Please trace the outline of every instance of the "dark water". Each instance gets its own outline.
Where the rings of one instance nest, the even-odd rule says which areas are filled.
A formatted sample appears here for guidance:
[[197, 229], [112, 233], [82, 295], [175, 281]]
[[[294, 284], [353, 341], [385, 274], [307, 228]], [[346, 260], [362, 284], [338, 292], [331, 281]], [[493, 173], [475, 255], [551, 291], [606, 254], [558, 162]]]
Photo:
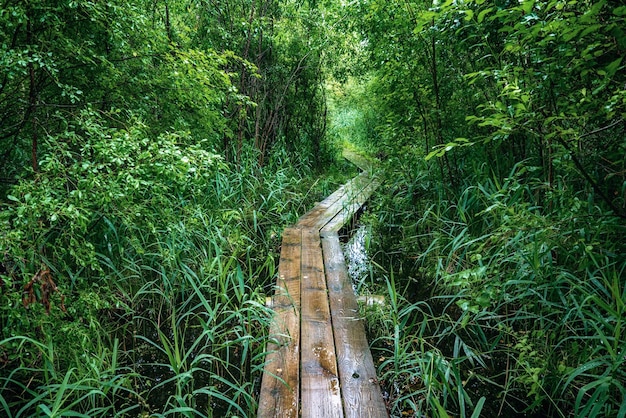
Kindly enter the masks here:
[[[238, 379], [242, 376], [239, 367], [240, 353], [232, 347], [227, 348], [229, 353], [218, 352], [212, 353], [218, 357], [227, 357], [230, 363], [236, 365], [227, 371], [222, 369], [222, 364], [215, 364], [207, 359], [196, 361], [197, 357], [211, 350], [211, 345], [208, 341], [196, 345], [194, 351], [188, 351], [196, 342], [198, 338], [206, 338], [199, 326], [187, 326], [179, 343], [185, 346], [183, 351], [187, 356], [187, 367], [193, 367], [193, 372], [187, 375], [183, 383], [180, 378], [185, 371], [177, 378], [176, 374], [170, 364], [167, 355], [153, 344], [139, 338], [134, 339], [134, 369], [141, 377], [138, 390], [145, 395], [145, 409], [151, 413], [159, 412], [178, 406], [172, 397], [177, 393], [177, 383], [183, 387], [183, 397], [195, 390], [209, 386], [228, 397], [228, 389], [225, 384], [213, 378], [215, 374]], [[187, 398], [187, 405], [192, 407], [198, 411], [217, 417], [228, 416], [229, 405], [225, 401], [203, 394], [195, 394], [192, 399]], [[156, 345], [161, 346], [159, 334], [156, 330], [148, 327], [142, 332]], [[160, 330], [172, 342], [174, 338], [172, 330], [166, 328]]]

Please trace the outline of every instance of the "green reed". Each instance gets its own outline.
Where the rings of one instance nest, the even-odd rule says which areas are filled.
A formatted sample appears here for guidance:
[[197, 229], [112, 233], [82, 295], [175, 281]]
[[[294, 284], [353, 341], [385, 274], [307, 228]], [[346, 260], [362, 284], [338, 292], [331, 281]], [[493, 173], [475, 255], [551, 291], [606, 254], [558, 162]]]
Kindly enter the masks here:
[[[416, 201], [402, 177], [385, 189], [390, 192], [379, 195], [373, 214], [363, 218], [374, 226], [373, 241], [376, 254], [372, 276], [389, 276], [385, 287], [374, 280], [362, 287], [374, 292], [387, 292], [389, 301], [388, 310], [380, 310], [371, 331], [378, 337], [373, 344], [384, 359], [379, 368], [388, 389], [396, 412], [419, 411], [437, 416], [462, 415], [478, 410], [491, 414], [533, 413], [539, 411], [552, 416], [626, 416], [624, 362], [626, 342], [623, 330], [626, 295], [622, 278], [626, 269], [622, 222], [587, 201], [564, 190], [549, 189], [526, 174], [533, 169], [518, 163], [507, 178], [489, 177], [466, 188], [453, 199], [448, 192], [433, 189], [423, 201]], [[540, 204], [547, 201], [553, 202], [548, 209]]]

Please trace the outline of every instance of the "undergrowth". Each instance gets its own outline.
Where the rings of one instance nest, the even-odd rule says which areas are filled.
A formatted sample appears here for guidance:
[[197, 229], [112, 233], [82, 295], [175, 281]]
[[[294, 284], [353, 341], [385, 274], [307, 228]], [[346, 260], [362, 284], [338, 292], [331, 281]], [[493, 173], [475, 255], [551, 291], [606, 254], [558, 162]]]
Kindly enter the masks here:
[[270, 311], [265, 305], [265, 297], [273, 293], [281, 232], [344, 178], [337, 172], [313, 181], [317, 175], [284, 151], [276, 149], [265, 167], [259, 167], [252, 152], [235, 165], [208, 151], [184, 133], [171, 133], [149, 140], [146, 128], [139, 122], [124, 130], [104, 128], [95, 113], [86, 113], [66, 138], [56, 138], [55, 148], [67, 143], [66, 152], [50, 154], [41, 163], [40, 173], [10, 188], [9, 200], [0, 213], [3, 232], [0, 239], [4, 270], [0, 274], [0, 415], [9, 417], [114, 416], [248, 416], [255, 413]]
[[369, 313], [369, 330], [383, 388], [394, 416], [429, 414], [436, 416], [468, 416], [479, 413], [502, 416], [542, 416], [567, 417], [626, 416], [626, 337], [623, 331], [626, 305], [624, 223], [598, 206], [590, 196], [536, 183], [529, 174], [535, 168], [521, 162], [500, 182], [495, 175], [469, 186], [456, 196], [448, 191], [427, 190], [405, 180], [396, 165], [387, 176], [390, 181], [388, 192], [379, 193], [374, 210], [364, 220], [374, 226], [372, 251], [376, 253], [367, 291], [384, 293], [388, 304]]

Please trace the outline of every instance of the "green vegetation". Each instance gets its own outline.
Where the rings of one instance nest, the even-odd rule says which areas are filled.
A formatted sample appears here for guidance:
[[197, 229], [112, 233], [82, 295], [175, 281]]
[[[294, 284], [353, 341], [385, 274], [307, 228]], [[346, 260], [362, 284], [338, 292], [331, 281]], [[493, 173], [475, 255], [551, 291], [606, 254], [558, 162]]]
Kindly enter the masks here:
[[7, 1], [0, 10], [0, 305], [0, 415], [9, 417], [60, 416], [250, 416], [255, 409], [270, 310], [265, 307], [265, 295], [272, 293], [282, 228], [295, 222], [311, 203], [334, 189], [336, 182], [314, 180], [321, 166], [333, 157], [321, 142], [325, 111], [319, 50], [312, 48], [313, 8], [293, 2], [256, 1], [178, 2], [71, 2], [47, 1]]
[[371, 231], [372, 267], [358, 283], [360, 291], [387, 294], [387, 304], [370, 308], [369, 332], [392, 416], [626, 416], [626, 240], [626, 62], [626, 7], [611, 1], [478, 0], [421, 2], [390, 0], [329, 1], [253, 0], [100, 2], [43, 0], [5, 1], [0, 12], [0, 415], [10, 417], [51, 416], [254, 416], [269, 317], [264, 298], [273, 291], [281, 232], [337, 184], [355, 168], [334, 163], [341, 147], [359, 147], [381, 160], [387, 180], [364, 219]]
[[388, 306], [374, 309], [378, 320], [369, 324], [383, 385], [395, 415], [469, 416], [479, 411], [486, 416], [626, 416], [626, 392], [624, 314], [626, 303], [626, 227], [626, 95], [623, 57], [626, 50], [625, 7], [608, 1], [478, 1], [427, 3], [371, 0], [351, 3], [349, 29], [362, 37], [360, 43], [369, 71], [366, 77], [356, 72], [358, 87], [347, 86], [349, 94], [356, 94], [351, 110], [368, 116], [356, 119], [358, 132], [368, 132], [362, 144], [385, 161], [388, 190], [381, 193], [367, 220], [373, 227], [372, 250], [376, 255], [371, 277], [362, 279], [362, 290], [388, 294]]

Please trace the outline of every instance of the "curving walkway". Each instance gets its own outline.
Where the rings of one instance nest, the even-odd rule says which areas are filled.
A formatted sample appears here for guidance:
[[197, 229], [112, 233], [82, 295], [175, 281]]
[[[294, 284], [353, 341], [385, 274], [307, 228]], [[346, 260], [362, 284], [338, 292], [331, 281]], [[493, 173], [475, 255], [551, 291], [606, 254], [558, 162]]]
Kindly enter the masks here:
[[339, 242], [338, 232], [381, 183], [371, 174], [372, 168], [366, 160], [354, 153], [344, 152], [344, 156], [364, 171], [341, 187], [301, 218], [297, 224], [284, 230], [276, 291], [271, 303], [275, 314], [270, 330], [271, 342], [268, 346], [259, 402], [258, 417], [307, 417], [314, 418], [337, 417], [355, 418], [388, 416], [378, 383], [363, 324], [358, 316], [358, 307]]

